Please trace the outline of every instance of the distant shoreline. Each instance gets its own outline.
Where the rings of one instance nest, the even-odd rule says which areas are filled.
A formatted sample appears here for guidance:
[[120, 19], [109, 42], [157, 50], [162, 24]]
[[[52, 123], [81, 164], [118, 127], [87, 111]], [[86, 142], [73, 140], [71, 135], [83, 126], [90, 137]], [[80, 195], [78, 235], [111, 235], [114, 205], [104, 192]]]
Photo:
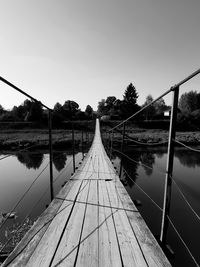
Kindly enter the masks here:
[[[21, 130], [13, 131], [9, 130], [0, 132], [0, 149], [3, 150], [15, 151], [16, 150], [27, 150], [48, 149], [49, 145], [48, 132], [47, 130]], [[168, 132], [164, 130], [151, 130], [143, 130], [140, 132], [128, 132], [125, 138], [125, 144], [129, 146], [168, 146]], [[70, 131], [66, 130], [54, 130], [53, 133], [53, 148], [57, 149], [62, 148], [68, 148], [72, 147], [72, 136]], [[186, 145], [200, 145], [200, 131], [190, 131], [185, 132], [176, 132], [176, 140], [185, 144]], [[91, 144], [93, 137], [93, 133], [91, 132], [88, 133], [84, 132], [83, 137], [83, 144], [82, 141], [81, 131], [75, 131], [75, 146], [77, 147], [82, 145]], [[120, 133], [114, 133], [113, 145], [117, 146], [121, 145], [122, 137]], [[108, 135], [103, 135], [104, 140], [108, 141]], [[180, 146], [177, 142], [175, 146]], [[127, 138], [130, 137], [131, 139]]]

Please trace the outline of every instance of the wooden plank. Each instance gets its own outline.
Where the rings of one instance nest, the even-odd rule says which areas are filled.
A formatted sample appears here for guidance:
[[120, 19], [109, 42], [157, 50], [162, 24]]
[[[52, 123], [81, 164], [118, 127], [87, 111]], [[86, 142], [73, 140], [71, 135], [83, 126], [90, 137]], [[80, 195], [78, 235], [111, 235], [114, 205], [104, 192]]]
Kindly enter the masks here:
[[[120, 209], [115, 213], [113, 213], [113, 217], [115, 225], [117, 235], [120, 248], [122, 260], [124, 266], [138, 266], [136, 267], [143, 266], [148, 266], [140, 249], [139, 245], [133, 232], [127, 217], [125, 211], [121, 209]], [[119, 208], [123, 208], [122, 204], [116, 193], [116, 190], [113, 181], [109, 181], [107, 182], [106, 182], [108, 193], [111, 205], [119, 207]]]
[[[73, 202], [63, 201], [63, 203], [57, 213], [47, 230], [41, 239], [37, 247], [28, 262], [26, 266], [49, 266], [50, 263], [58, 244], [62, 234], [63, 230], [64, 229], [73, 208], [74, 207]], [[70, 191], [67, 196], [68, 199], [74, 200], [78, 192], [79, 192], [82, 181], [77, 180], [74, 186]]]
[[99, 226], [100, 224], [99, 231], [99, 267], [118, 267], [122, 266], [118, 244], [114, 225], [113, 218], [113, 212], [116, 212], [116, 208], [115, 210], [107, 207], [108, 206], [110, 205], [106, 188], [106, 182], [101, 180], [102, 181], [98, 181], [99, 187], [99, 204], [102, 205], [106, 205], [106, 207], [100, 207], [99, 208]]
[[[11, 264], [13, 265], [11, 266], [26, 266], [26, 264], [36, 248], [42, 237], [48, 228], [52, 220], [59, 209], [63, 202], [62, 200], [58, 199], [54, 199], [49, 206], [38, 219], [34, 224], [33, 226], [27, 233], [13, 251], [3, 264], [2, 266], [7, 266]], [[58, 195], [61, 199], [66, 197], [66, 196], [75, 183], [75, 181], [71, 181], [65, 185]]]
[[132, 201], [130, 197], [123, 186], [119, 180], [117, 183], [117, 189], [119, 193], [123, 206], [126, 209], [126, 213], [132, 227], [133, 231], [134, 231], [142, 250], [147, 262], [150, 267], [159, 266], [171, 266], [165, 255], [160, 247], [158, 243], [150, 231], [145, 222], [141, 216], [140, 213], [130, 212], [129, 210], [135, 209], [135, 206]]
[[[98, 206], [92, 205], [87, 205], [84, 223], [83, 227], [83, 231], [81, 237], [78, 253], [77, 257], [76, 266], [98, 266], [98, 247], [99, 243], [98, 236], [99, 236], [98, 231]], [[97, 181], [95, 180], [91, 180], [90, 185], [90, 190], [88, 198], [88, 202], [90, 202], [94, 204], [98, 204], [97, 193]]]
[[[78, 247], [80, 238], [81, 230], [83, 222], [85, 212], [86, 204], [81, 204], [76, 202], [76, 203], [71, 216], [69, 222], [63, 235], [63, 236], [52, 263], [52, 266], [74, 266], [75, 261]], [[87, 201], [90, 183], [89, 179], [88, 181], [83, 181], [81, 192], [76, 200], [84, 203]]]

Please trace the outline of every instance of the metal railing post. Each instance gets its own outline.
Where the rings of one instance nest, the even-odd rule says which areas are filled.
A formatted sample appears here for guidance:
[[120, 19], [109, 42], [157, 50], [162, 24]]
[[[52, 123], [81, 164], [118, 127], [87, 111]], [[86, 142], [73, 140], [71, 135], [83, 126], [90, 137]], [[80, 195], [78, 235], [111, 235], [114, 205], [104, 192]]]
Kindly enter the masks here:
[[177, 110], [178, 106], [179, 86], [173, 88], [173, 103], [171, 112], [170, 125], [169, 135], [168, 146], [168, 154], [166, 172], [165, 183], [164, 196], [163, 207], [162, 220], [161, 227], [160, 240], [163, 245], [166, 244], [167, 231], [168, 229], [169, 222], [168, 218], [170, 210], [171, 193], [172, 179], [173, 166], [174, 152], [174, 142], [176, 131], [175, 126], [176, 128]]
[[112, 156], [113, 140], [114, 131], [112, 130], [111, 138], [110, 143], [111, 141], [110, 146], [110, 160]]
[[74, 124], [72, 121], [72, 146], [73, 160], [73, 172], [75, 172], [75, 149], [74, 134]]
[[[126, 127], [125, 129], [125, 124], [124, 122], [123, 127], [122, 139], [121, 148], [121, 152], [123, 152], [124, 142]], [[122, 158], [121, 158], [120, 165], [120, 169], [119, 176], [121, 179], [122, 171]], [[121, 153], [121, 157], [122, 157], [122, 155]]]
[[48, 117], [49, 121], [48, 119], [49, 133], [49, 159], [50, 165], [49, 163], [50, 169], [50, 191], [51, 201], [52, 201], [54, 197], [53, 182], [53, 158], [52, 141], [52, 114], [50, 109], [48, 112]]

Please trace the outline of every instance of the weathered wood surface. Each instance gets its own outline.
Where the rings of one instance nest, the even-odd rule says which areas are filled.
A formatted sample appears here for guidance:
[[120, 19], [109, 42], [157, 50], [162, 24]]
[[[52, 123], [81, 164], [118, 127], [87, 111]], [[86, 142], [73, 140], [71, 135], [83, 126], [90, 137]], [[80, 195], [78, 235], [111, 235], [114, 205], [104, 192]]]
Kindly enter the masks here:
[[79, 169], [37, 221], [4, 263], [3, 266], [39, 266], [43, 267], [48, 266], [91, 266], [106, 267], [129, 266], [133, 267], [144, 266], [171, 266], [164, 254], [121, 183], [103, 147], [101, 140], [99, 127], [99, 123], [97, 120], [95, 138], [88, 154], [83, 163]]

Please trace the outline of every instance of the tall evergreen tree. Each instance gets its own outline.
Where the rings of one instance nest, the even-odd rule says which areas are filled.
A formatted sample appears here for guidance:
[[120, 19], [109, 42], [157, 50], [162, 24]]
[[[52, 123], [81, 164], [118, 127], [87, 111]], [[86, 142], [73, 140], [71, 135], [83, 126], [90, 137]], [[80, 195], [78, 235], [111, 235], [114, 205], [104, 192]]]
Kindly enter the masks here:
[[138, 93], [137, 93], [136, 89], [131, 82], [126, 89], [124, 94], [123, 97], [122, 110], [122, 115], [124, 118], [128, 117], [132, 115], [139, 110], [139, 106], [137, 104]]

